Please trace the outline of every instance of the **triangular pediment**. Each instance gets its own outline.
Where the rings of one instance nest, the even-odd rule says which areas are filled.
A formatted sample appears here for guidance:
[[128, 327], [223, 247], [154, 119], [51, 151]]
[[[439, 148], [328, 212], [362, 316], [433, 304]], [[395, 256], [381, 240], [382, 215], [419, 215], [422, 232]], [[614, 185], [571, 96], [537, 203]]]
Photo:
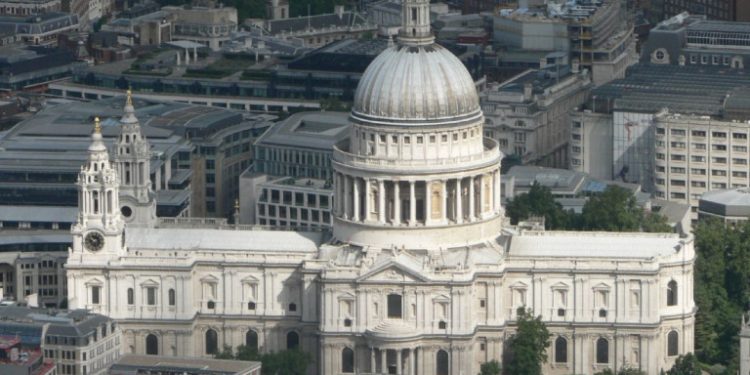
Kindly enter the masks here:
[[450, 302], [451, 300], [449, 296], [444, 294], [441, 294], [433, 298], [433, 302]]
[[569, 285], [563, 282], [558, 282], [552, 285], [551, 286], [552, 289], [568, 289], [569, 287]]
[[607, 290], [611, 288], [609, 285], [602, 282], [593, 286], [593, 289], [600, 290], [605, 289]]
[[429, 281], [424, 276], [413, 270], [397, 262], [391, 261], [366, 273], [357, 280], [360, 282], [379, 282], [388, 283], [419, 282]]
[[206, 275], [200, 279], [201, 282], [206, 283], [218, 283], [219, 279], [215, 276], [211, 275]]
[[510, 288], [513, 289], [528, 289], [528, 284], [525, 283], [521, 281], [518, 281], [510, 285]]
[[338, 297], [339, 300], [353, 300], [356, 298], [355, 295], [352, 294], [347, 292], [347, 293], [340, 294]]
[[246, 284], [255, 284], [259, 283], [259, 279], [251, 275], [249, 275], [242, 279], [241, 278], [241, 283]]
[[148, 279], [144, 281], [139, 285], [146, 287], [154, 287], [159, 285], [155, 280], [151, 279]]
[[93, 278], [91, 279], [84, 284], [87, 286], [99, 286], [103, 285], [103, 281], [98, 278]]

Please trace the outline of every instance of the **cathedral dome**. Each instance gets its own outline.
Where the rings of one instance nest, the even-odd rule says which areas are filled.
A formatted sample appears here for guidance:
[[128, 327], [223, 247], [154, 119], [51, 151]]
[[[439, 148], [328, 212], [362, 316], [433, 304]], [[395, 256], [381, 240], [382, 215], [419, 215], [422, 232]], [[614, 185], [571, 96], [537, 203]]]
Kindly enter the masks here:
[[400, 44], [387, 49], [374, 59], [361, 78], [355, 96], [352, 117], [368, 121], [431, 121], [452, 120], [481, 116], [478, 96], [473, 79], [461, 61], [451, 52], [438, 44], [418, 45]]

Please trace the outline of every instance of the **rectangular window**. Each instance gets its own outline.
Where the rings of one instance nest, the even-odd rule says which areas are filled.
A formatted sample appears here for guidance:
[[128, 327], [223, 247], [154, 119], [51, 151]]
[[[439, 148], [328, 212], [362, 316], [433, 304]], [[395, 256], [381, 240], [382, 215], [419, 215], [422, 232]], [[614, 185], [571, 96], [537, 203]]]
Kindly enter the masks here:
[[690, 132], [693, 137], [705, 137], [706, 135], [706, 131], [697, 130], [694, 130]]
[[717, 138], [725, 138], [727, 137], [727, 133], [723, 132], [718, 132], [714, 131], [713, 133], [712, 131], [712, 137]]
[[691, 162], [704, 162], [706, 161], [706, 157], [704, 156], [700, 156], [692, 155], [691, 158]]
[[671, 129], [670, 134], [674, 136], [684, 136], [686, 135], [686, 131], [683, 129]]
[[155, 305], [156, 303], [156, 288], [154, 287], [148, 287], [147, 289], [146, 287], [147, 293], [147, 304], [150, 305]]
[[727, 159], [724, 157], [713, 157], [712, 159], [712, 163], [719, 164], [726, 164]]
[[100, 303], [100, 297], [101, 287], [99, 286], [92, 286], [91, 289], [91, 303], [95, 305], [101, 304]]
[[686, 159], [685, 155], [679, 154], [672, 154], [670, 157], [672, 161], [685, 161]]
[[716, 144], [712, 144], [712, 150], [715, 151], [726, 151], [727, 147], [726, 145]]
[[706, 169], [697, 168], [693, 168], [692, 170], [691, 168], [691, 174], [700, 175], [706, 175]]

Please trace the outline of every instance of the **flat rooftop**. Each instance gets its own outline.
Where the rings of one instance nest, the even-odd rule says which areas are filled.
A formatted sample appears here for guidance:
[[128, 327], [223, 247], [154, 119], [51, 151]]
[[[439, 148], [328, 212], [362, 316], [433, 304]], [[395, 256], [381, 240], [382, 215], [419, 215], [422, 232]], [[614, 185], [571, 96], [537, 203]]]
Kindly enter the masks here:
[[[219, 231], [214, 228], [127, 228], [126, 244], [128, 248], [142, 250], [190, 250], [213, 251], [219, 250], [226, 251], [251, 252], [304, 252], [315, 253], [323, 240], [323, 234], [319, 232], [302, 232], [259, 230], [234, 230], [230, 228]], [[216, 241], [216, 236], [221, 236], [221, 241]]]
[[638, 258], [644, 259], [673, 255], [681, 246], [681, 240], [677, 234], [629, 233], [601, 232], [590, 232], [546, 231], [544, 232], [525, 232], [513, 236], [510, 242], [509, 256], [552, 258]]
[[275, 124], [256, 141], [255, 146], [262, 146], [268, 145], [294, 147], [304, 149], [314, 149], [329, 152], [333, 152], [333, 145], [348, 137], [350, 127], [348, 119], [349, 112], [340, 112], [326, 111], [324, 112], [303, 112], [294, 114], [285, 120]]
[[261, 367], [261, 362], [210, 359], [198, 358], [174, 357], [167, 357], [148, 355], [143, 355], [125, 354], [115, 363], [109, 371], [110, 375], [122, 375], [141, 374], [145, 371], [149, 373], [167, 373], [191, 374], [204, 374], [208, 375], [215, 374], [246, 374]]
[[723, 66], [673, 65], [637, 64], [628, 68], [626, 78], [614, 80], [593, 90], [591, 96], [597, 98], [596, 105], [602, 111], [607, 111], [606, 106], [621, 111], [629, 111], [647, 113], [655, 113], [665, 108], [678, 113], [714, 116], [719, 117], [723, 116], [727, 97], [733, 103], [750, 101], [750, 90], [739, 90], [739, 88], [750, 86], [750, 76], [744, 71]]

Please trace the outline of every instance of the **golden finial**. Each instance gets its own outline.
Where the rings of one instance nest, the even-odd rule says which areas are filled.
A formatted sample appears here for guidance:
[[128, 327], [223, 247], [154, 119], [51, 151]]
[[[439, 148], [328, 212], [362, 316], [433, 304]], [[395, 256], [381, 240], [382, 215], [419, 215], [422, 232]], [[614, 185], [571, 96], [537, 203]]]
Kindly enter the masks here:
[[126, 92], [126, 105], [132, 106], [132, 91], [130, 86]]
[[94, 132], [98, 134], [101, 134], [101, 125], [99, 117], [97, 116], [94, 121], [95, 122], [94, 127]]

